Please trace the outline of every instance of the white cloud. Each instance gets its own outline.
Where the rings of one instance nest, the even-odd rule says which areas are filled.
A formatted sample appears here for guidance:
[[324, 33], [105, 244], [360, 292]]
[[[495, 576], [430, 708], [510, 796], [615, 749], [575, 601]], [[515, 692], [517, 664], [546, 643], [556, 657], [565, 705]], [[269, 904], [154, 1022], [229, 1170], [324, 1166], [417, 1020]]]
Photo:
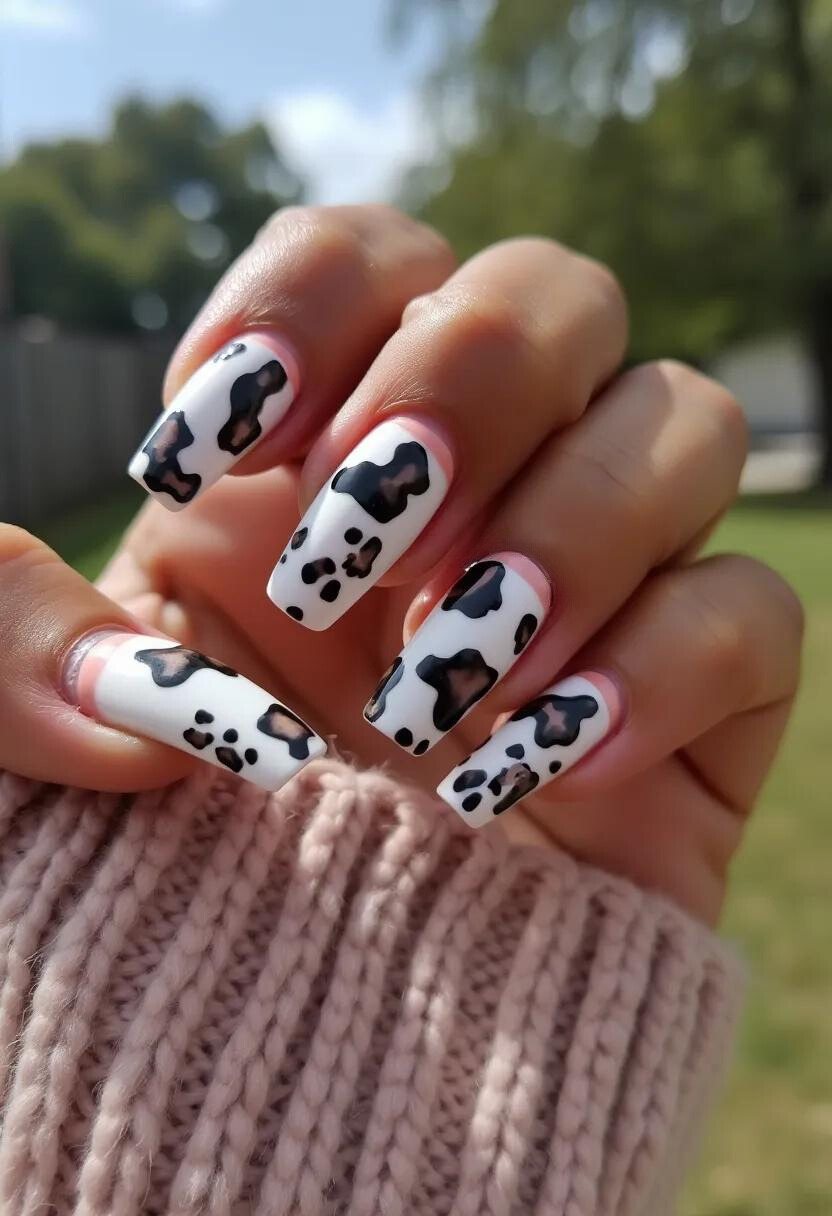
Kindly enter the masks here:
[[48, 34], [63, 35], [78, 35], [87, 32], [89, 26], [87, 14], [72, 0], [0, 0], [0, 26], [10, 27]]
[[302, 92], [277, 99], [266, 116], [279, 146], [289, 161], [309, 182], [309, 194], [315, 201], [329, 203], [389, 200], [404, 171], [414, 163], [429, 159], [435, 154], [436, 148], [430, 125], [417, 98], [411, 94], [401, 94], [393, 97], [372, 111], [363, 110], [342, 94], [322, 89]]

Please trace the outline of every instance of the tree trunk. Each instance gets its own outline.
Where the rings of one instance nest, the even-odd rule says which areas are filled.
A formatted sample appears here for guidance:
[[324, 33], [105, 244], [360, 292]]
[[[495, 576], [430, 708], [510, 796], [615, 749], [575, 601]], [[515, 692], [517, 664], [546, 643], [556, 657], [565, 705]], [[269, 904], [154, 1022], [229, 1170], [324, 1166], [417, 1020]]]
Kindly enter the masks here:
[[815, 152], [813, 135], [817, 117], [817, 96], [808, 46], [803, 0], [780, 0], [782, 61], [790, 88], [790, 101], [786, 112], [781, 153], [794, 245], [807, 258], [808, 274], [798, 288], [803, 304], [809, 348], [816, 369], [820, 392], [820, 432], [823, 454], [819, 480], [823, 485], [832, 485], [832, 284], [826, 267], [811, 253], [823, 245], [818, 238], [828, 191], [824, 171]]
[[817, 482], [824, 487], [832, 488], [832, 281], [823, 289], [816, 290], [810, 303], [808, 323], [809, 350], [816, 369], [820, 396], [818, 403], [820, 439], [822, 446], [822, 459]]

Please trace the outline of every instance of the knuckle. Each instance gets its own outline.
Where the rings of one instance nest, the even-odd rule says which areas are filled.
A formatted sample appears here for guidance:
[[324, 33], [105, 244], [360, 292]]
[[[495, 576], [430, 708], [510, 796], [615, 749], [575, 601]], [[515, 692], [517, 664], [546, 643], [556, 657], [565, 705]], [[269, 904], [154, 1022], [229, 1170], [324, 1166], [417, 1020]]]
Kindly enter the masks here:
[[593, 292], [597, 295], [600, 308], [607, 314], [612, 313], [622, 317], [626, 323], [628, 308], [626, 294], [615, 272], [605, 264], [583, 254], [576, 254], [577, 261]]
[[707, 379], [706, 384], [710, 391], [702, 398], [710, 412], [718, 439], [723, 449], [731, 454], [738, 473], [742, 469], [748, 450], [749, 429], [746, 416], [737, 398], [727, 389], [715, 381]]
[[485, 358], [490, 362], [497, 358], [513, 362], [528, 354], [528, 340], [522, 316], [506, 297], [493, 288], [479, 286], [476, 290], [460, 284], [447, 286], [411, 301], [405, 310], [402, 319], [404, 325], [417, 325], [426, 332], [422, 335], [429, 341], [436, 364], [453, 366]]
[[732, 557], [738, 576], [745, 577], [753, 593], [755, 604], [764, 606], [778, 633], [778, 645], [788, 647], [799, 653], [806, 627], [805, 607], [798, 593], [781, 574], [765, 563], [743, 554]]
[[749, 706], [792, 694], [797, 687], [805, 622], [804, 607], [797, 593], [781, 575], [763, 562], [744, 554], [720, 554], [699, 563], [701, 572], [720, 575], [718, 579], [698, 578], [696, 592], [690, 601], [705, 632], [705, 660], [711, 667], [712, 675]]
[[716, 440], [723, 450], [729, 451], [740, 466], [744, 463], [748, 445], [748, 425], [746, 416], [737, 398], [724, 386], [710, 377], [685, 363], [666, 357], [646, 366], [645, 370], [652, 371], [661, 378], [675, 399], [706, 414], [714, 430]]
[[273, 255], [279, 253], [282, 267], [296, 265], [302, 268], [305, 277], [314, 277], [318, 274], [330, 275], [342, 272], [353, 272], [364, 264], [366, 252], [360, 233], [339, 214], [336, 208], [312, 206], [292, 206], [277, 213], [268, 224], [264, 234], [267, 247]]

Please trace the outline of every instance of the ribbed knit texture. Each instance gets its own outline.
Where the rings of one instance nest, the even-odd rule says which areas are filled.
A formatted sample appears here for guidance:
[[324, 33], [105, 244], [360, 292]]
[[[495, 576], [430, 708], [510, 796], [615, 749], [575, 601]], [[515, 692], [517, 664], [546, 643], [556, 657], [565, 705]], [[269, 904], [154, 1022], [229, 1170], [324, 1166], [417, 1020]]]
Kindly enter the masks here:
[[435, 804], [382, 775], [320, 761], [274, 797], [209, 771], [171, 789], [127, 798], [45, 787], [10, 776], [0, 777], [0, 1210], [4, 1216], [39, 1213], [303, 1216], [604, 1216], [670, 1213], [674, 1188], [730, 1040], [740, 988], [736, 964], [714, 937], [664, 900], [560, 855], [507, 846], [499, 832], [473, 833]]

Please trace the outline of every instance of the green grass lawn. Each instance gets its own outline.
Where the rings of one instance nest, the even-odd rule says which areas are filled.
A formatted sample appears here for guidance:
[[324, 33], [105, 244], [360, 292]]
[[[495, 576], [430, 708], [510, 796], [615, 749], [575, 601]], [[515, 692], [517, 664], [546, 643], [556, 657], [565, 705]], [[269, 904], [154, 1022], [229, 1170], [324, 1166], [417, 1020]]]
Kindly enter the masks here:
[[[712, 548], [751, 552], [781, 571], [802, 593], [808, 612], [804, 683], [790, 733], [752, 825], [747, 846], [737, 864], [724, 930], [748, 959], [751, 985], [738, 1053], [718, 1112], [711, 1124], [704, 1154], [681, 1207], [682, 1216], [828, 1216], [832, 1209], [832, 946], [829, 929], [832, 914], [832, 693], [832, 501], [804, 496], [743, 501], [723, 523]], [[43, 530], [43, 536], [83, 573], [93, 575], [106, 559], [137, 501], [133, 496]]]

